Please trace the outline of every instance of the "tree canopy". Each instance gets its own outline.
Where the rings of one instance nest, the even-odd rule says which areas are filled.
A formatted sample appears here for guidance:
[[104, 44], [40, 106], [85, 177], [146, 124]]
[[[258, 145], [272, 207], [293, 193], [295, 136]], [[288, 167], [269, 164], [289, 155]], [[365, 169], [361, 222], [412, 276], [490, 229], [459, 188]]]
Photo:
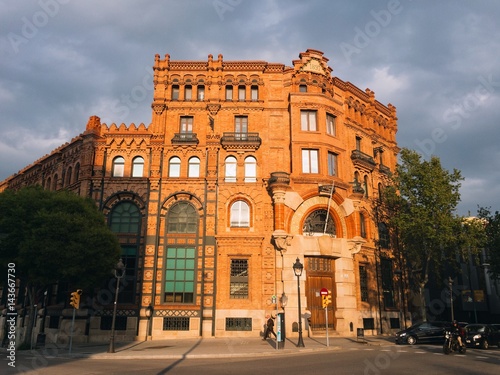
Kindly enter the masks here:
[[0, 194], [0, 258], [2, 265], [16, 263], [16, 276], [35, 290], [57, 282], [67, 282], [72, 286], [87, 290], [100, 284], [109, 275], [120, 255], [120, 246], [117, 238], [106, 224], [104, 215], [100, 212], [92, 200], [67, 191], [49, 191], [36, 186], [23, 188], [17, 191], [6, 190]]
[[418, 304], [421, 308], [420, 312], [422, 320], [426, 318], [425, 309], [425, 302], [423, 292], [428, 281], [430, 272], [438, 269], [444, 261], [451, 259], [456, 232], [457, 217], [453, 214], [460, 200], [459, 188], [462, 177], [458, 170], [448, 171], [442, 168], [439, 158], [433, 157], [428, 161], [422, 159], [420, 155], [414, 151], [407, 149], [401, 149], [400, 159], [393, 177], [393, 186], [385, 190], [383, 201], [383, 217], [387, 222], [393, 237], [398, 245], [398, 250], [407, 268], [411, 271], [408, 276], [415, 291], [420, 298]]

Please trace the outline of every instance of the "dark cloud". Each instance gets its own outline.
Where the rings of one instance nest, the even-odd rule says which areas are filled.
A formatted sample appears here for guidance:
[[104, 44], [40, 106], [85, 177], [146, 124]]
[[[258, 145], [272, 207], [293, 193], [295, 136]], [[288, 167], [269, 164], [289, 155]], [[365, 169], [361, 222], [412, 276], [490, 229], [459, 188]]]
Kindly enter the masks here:
[[226, 60], [263, 60], [291, 65], [291, 61], [308, 48], [322, 50], [329, 61], [335, 75], [364, 89], [368, 87], [375, 92], [377, 100], [397, 106], [399, 122], [398, 142], [400, 146], [417, 150], [426, 158], [432, 154], [440, 157], [446, 169], [460, 169], [464, 177], [460, 214], [475, 213], [478, 205], [500, 209], [500, 169], [498, 140], [500, 135], [498, 110], [500, 102], [500, 23], [500, 4], [495, 0], [476, 2], [447, 0], [438, 2], [402, 0], [390, 0], [386, 2], [360, 1], [247, 0], [115, 1], [38, 0], [26, 2], [1, 2], [0, 19], [0, 179], [4, 179], [83, 131], [89, 116], [96, 114], [107, 123], [151, 123], [151, 73], [155, 54], [181, 60], [205, 60], [209, 54], [223, 54]]

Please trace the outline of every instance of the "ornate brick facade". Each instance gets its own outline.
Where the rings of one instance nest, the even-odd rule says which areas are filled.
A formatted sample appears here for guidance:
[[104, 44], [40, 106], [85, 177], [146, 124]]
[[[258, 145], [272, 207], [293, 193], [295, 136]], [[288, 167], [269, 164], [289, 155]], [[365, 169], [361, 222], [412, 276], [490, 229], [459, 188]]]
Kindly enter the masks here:
[[[110, 221], [138, 217], [137, 233], [117, 225], [116, 231], [130, 262], [128, 298], [118, 309], [136, 311], [128, 317], [126, 334], [152, 337], [254, 335], [261, 331], [266, 313], [280, 311], [279, 297], [284, 293], [288, 296], [286, 326], [287, 336], [295, 336], [298, 316], [297, 279], [291, 267], [298, 257], [304, 265], [304, 273], [300, 276], [302, 316], [305, 327], [314, 334], [325, 330], [325, 316], [318, 290], [325, 287], [332, 291], [333, 302], [329, 310], [329, 326], [339, 334], [354, 334], [353, 327], [388, 325], [389, 318], [398, 319], [397, 298], [388, 304], [390, 290], [382, 293], [377, 270], [377, 228], [372, 211], [373, 203], [395, 166], [398, 149], [396, 142], [397, 120], [395, 106], [378, 103], [372, 90], [364, 91], [331, 75], [332, 70], [322, 52], [309, 49], [289, 66], [261, 61], [224, 61], [222, 55], [203, 61], [173, 61], [169, 55], [155, 57], [152, 120], [149, 126], [102, 124], [97, 116], [90, 117], [85, 132], [0, 184], [0, 190], [38, 184], [50, 189], [66, 188], [94, 199]], [[96, 322], [90, 332], [90, 340], [105, 336]], [[153, 309], [151, 322], [146, 315], [150, 304]]]

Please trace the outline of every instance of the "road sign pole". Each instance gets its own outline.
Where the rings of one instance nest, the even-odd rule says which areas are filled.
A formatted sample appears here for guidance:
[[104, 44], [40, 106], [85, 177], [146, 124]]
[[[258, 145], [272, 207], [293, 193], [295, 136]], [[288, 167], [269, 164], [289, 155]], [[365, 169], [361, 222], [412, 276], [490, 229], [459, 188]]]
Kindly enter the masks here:
[[328, 309], [329, 308], [325, 307], [325, 313], [326, 331], [326, 339], [327, 347], [329, 347], [329, 328], [328, 313]]

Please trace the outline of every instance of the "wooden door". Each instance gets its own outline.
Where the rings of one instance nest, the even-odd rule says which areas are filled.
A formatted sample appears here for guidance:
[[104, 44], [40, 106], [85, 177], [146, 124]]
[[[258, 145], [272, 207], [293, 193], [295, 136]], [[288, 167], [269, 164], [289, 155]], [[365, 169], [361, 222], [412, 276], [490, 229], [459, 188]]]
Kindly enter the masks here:
[[327, 309], [329, 330], [336, 329], [335, 313], [336, 307], [336, 298], [335, 283], [333, 269], [334, 260], [327, 258], [309, 258], [306, 264], [308, 264], [306, 286], [306, 293], [308, 309], [311, 313], [310, 324], [312, 330], [322, 331], [326, 331], [326, 317], [325, 310], [322, 306], [322, 299], [319, 291], [324, 288], [328, 289], [331, 293], [331, 298], [332, 302]]

